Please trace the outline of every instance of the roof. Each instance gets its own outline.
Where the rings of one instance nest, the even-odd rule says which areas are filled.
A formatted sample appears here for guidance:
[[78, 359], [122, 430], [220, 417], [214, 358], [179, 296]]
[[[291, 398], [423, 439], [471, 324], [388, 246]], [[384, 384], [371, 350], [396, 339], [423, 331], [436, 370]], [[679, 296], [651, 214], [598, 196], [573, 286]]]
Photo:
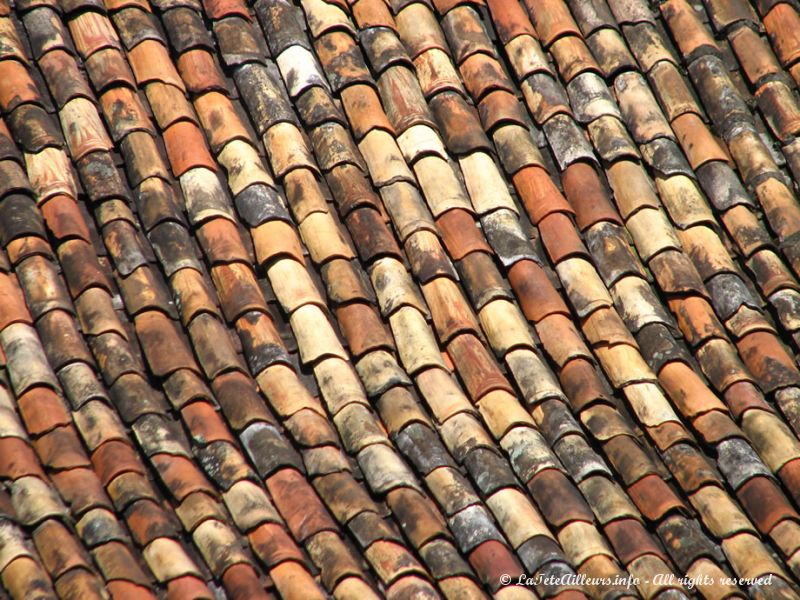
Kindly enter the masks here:
[[0, 580], [8, 597], [301, 599], [542, 598], [797, 598], [800, 572], [800, 283], [800, 95], [800, 7], [795, 1], [497, 0], [255, 0], [21, 0], [0, 6], [0, 479]]

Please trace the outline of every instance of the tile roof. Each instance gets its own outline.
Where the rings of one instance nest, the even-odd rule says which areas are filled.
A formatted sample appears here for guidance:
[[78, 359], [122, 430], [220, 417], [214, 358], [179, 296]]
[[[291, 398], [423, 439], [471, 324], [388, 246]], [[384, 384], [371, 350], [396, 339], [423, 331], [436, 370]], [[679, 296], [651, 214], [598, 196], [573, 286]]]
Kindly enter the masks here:
[[355, 0], [19, 0], [0, 4], [0, 478], [0, 595], [16, 598], [435, 598], [709, 598], [797, 598], [800, 590], [800, 211], [796, 183], [800, 168], [800, 5], [796, 1], [746, 0]]

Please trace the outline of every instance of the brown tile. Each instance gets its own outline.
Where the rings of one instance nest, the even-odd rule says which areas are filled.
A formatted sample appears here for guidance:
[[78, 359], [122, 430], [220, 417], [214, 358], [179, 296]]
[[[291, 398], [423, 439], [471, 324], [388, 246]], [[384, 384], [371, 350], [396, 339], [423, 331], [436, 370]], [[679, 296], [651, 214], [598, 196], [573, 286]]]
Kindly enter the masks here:
[[352, 5], [353, 16], [361, 29], [373, 27], [385, 27], [395, 29], [394, 20], [386, 3], [373, 0], [359, 0]]
[[746, 482], [736, 492], [740, 501], [749, 514], [760, 531], [764, 533], [770, 532], [779, 522], [785, 519], [796, 519], [797, 514], [775, 482], [765, 477], [754, 477]]
[[132, 71], [122, 52], [116, 48], [105, 48], [95, 53], [85, 61], [85, 67], [97, 92], [101, 94], [113, 87], [119, 85], [125, 85], [135, 89], [136, 81]]
[[497, 60], [482, 54], [475, 54], [466, 59], [459, 68], [466, 87], [471, 96], [477, 101], [481, 100], [488, 92], [495, 90], [502, 90], [513, 92], [513, 85], [501, 65]]
[[75, 45], [84, 59], [89, 57], [100, 49], [110, 47], [121, 49], [117, 36], [110, 21], [106, 16], [96, 12], [85, 12], [71, 19], [68, 23]]
[[219, 66], [213, 55], [208, 51], [201, 49], [192, 49], [181, 54], [176, 63], [180, 75], [184, 81], [189, 92], [195, 94], [200, 94], [211, 91], [218, 91], [224, 94], [228, 93], [227, 86]]
[[479, 104], [478, 108], [482, 124], [485, 130], [490, 133], [496, 127], [501, 124], [506, 124], [513, 123], [525, 127], [526, 123], [524, 110], [518, 99], [512, 94], [504, 90], [498, 90], [487, 94]]
[[335, 312], [338, 321], [353, 356], [360, 356], [365, 353], [379, 349], [394, 349], [394, 343], [385, 326], [381, 321], [376, 310], [364, 303], [352, 303], [337, 308]]
[[15, 60], [4, 60], [0, 62], [0, 75], [7, 84], [4, 88], [4, 92], [0, 94], [0, 105], [4, 110], [9, 111], [26, 102], [33, 102], [37, 104], [41, 102], [39, 93], [25, 66]]
[[509, 273], [509, 281], [516, 292], [522, 309], [528, 319], [537, 323], [546, 316], [557, 313], [565, 315], [569, 314], [568, 308], [549, 280], [546, 273], [534, 261], [521, 261], [514, 264]]
[[141, 85], [151, 82], [158, 82], [172, 85], [180, 89], [185, 90], [183, 82], [173, 66], [166, 49], [160, 42], [153, 40], [145, 40], [130, 51], [127, 56], [137, 81]]
[[177, 178], [190, 169], [200, 167], [216, 170], [216, 164], [208, 152], [202, 132], [195, 124], [185, 121], [180, 121], [169, 127], [164, 133], [164, 140], [168, 157], [169, 157], [172, 170]]
[[546, 171], [540, 167], [530, 167], [517, 172], [513, 177], [513, 181], [519, 195], [528, 213], [536, 224], [549, 214], [557, 212], [573, 213], [572, 209], [556, 187]]
[[578, 256], [588, 259], [588, 252], [583, 244], [571, 219], [565, 213], [552, 213], [539, 221], [538, 226], [543, 244], [554, 265], [567, 258]]
[[352, 124], [351, 126], [356, 140], [359, 140], [370, 131], [377, 128], [386, 130], [390, 133], [395, 133], [386, 116], [375, 89], [371, 85], [357, 84], [346, 88], [342, 91], [341, 96], [344, 109]]
[[660, 7], [661, 12], [670, 30], [675, 37], [680, 51], [683, 56], [688, 58], [711, 52], [718, 53], [719, 49], [709, 31], [704, 27], [697, 14], [690, 5], [682, 0], [670, 0]]
[[270, 523], [264, 523], [248, 534], [248, 538], [256, 553], [265, 564], [270, 567], [288, 560], [296, 560], [302, 564], [304, 560], [303, 554], [292, 539], [281, 525]]
[[577, 75], [587, 72], [593, 72], [599, 75], [603, 75], [600, 67], [595, 60], [590, 50], [581, 38], [574, 36], [558, 38], [550, 47], [550, 51], [553, 56], [558, 68], [559, 72], [564, 80], [568, 82], [572, 81]]
[[450, 151], [458, 155], [477, 150], [489, 150], [490, 146], [474, 108], [467, 104], [459, 94], [449, 92], [445, 92], [434, 97], [431, 102], [431, 108], [442, 131], [445, 144]]
[[503, 575], [509, 575], [516, 580], [522, 573], [521, 566], [508, 548], [498, 541], [490, 540], [480, 545], [471, 552], [468, 557], [469, 562], [476, 571], [483, 582], [493, 590], [499, 589], [504, 581]]
[[270, 570], [270, 575], [277, 589], [282, 596], [294, 596], [318, 600], [322, 600], [324, 596], [317, 583], [307, 571], [300, 565], [294, 562], [284, 562]]
[[619, 73], [636, 67], [637, 63], [620, 32], [611, 28], [601, 28], [585, 38], [586, 42], [604, 75], [608, 78], [612, 77]]
[[315, 43], [315, 48], [319, 59], [335, 92], [337, 92], [351, 84], [370, 82], [369, 74], [360, 51], [349, 34], [339, 31], [334, 31], [321, 36]]
[[162, 481], [168, 487], [175, 498], [180, 501], [192, 492], [203, 491], [212, 495], [213, 488], [200, 471], [189, 459], [179, 456], [164, 454], [155, 454], [151, 459], [159, 473]]
[[109, 542], [93, 550], [93, 557], [100, 566], [104, 576], [109, 580], [114, 579], [145, 587], [150, 584], [150, 578], [132, 555], [128, 547], [119, 542]]
[[167, 585], [167, 597], [171, 600], [186, 597], [196, 598], [199, 600], [211, 600], [213, 594], [202, 579], [189, 575], [184, 575], [171, 580]]
[[359, 240], [357, 247], [362, 260], [367, 265], [379, 258], [390, 256], [400, 258], [401, 252], [391, 232], [378, 211], [368, 207], [363, 207], [350, 212], [345, 219], [347, 226], [354, 238]]
[[730, 38], [731, 46], [749, 82], [756, 87], [766, 77], [777, 74], [781, 71], [781, 67], [767, 41], [749, 27], [740, 27], [731, 33]]
[[688, 509], [671, 488], [659, 477], [655, 475], [650, 475], [641, 479], [628, 488], [628, 493], [645, 518], [655, 521], [660, 521], [667, 514], [674, 511], [684, 512]]
[[59, 427], [41, 436], [32, 443], [43, 463], [51, 468], [58, 470], [82, 467], [87, 467], [91, 464], [83, 448], [75, 430], [71, 427]]
[[217, 20], [228, 16], [237, 15], [249, 20], [250, 15], [244, 3], [239, 0], [208, 0], [202, 4], [210, 19]]
[[100, 507], [109, 510], [113, 510], [113, 506], [103, 487], [96, 473], [90, 469], [79, 468], [53, 474], [52, 479], [61, 496], [75, 514], [82, 514], [92, 508]]
[[227, 219], [210, 219], [202, 224], [197, 230], [197, 237], [200, 245], [211, 264], [224, 264], [234, 262], [249, 263], [250, 259], [239, 231], [235, 224]]
[[800, 130], [800, 106], [790, 87], [782, 81], [768, 81], [757, 90], [755, 95], [761, 111], [765, 114], [767, 122], [775, 135], [782, 140], [788, 140]]
[[268, 477], [266, 481], [267, 486], [279, 511], [286, 520], [288, 527], [298, 539], [304, 540], [315, 534], [325, 530], [336, 530], [336, 526], [310, 486], [298, 471], [291, 469], [284, 469]]
[[692, 168], [696, 169], [710, 161], [728, 161], [728, 157], [719, 142], [708, 129], [699, 117], [693, 113], [684, 113], [672, 121], [672, 127], [675, 132], [682, 147], [686, 153]]
[[195, 362], [184, 339], [180, 334], [174, 322], [161, 312], [155, 311], [149, 311], [138, 314], [135, 320], [135, 327], [149, 364], [151, 368], [158, 377], [166, 376], [179, 369], [195, 369]]
[[529, 8], [537, 32], [543, 45], [550, 46], [555, 40], [568, 36], [581, 37], [581, 33], [572, 17], [566, 3], [561, 0], [532, 0], [525, 5]]
[[592, 521], [591, 511], [577, 490], [564, 474], [553, 469], [548, 469], [539, 473], [527, 484], [529, 489], [547, 522], [553, 526], [559, 527], [572, 520]]
[[92, 462], [105, 486], [116, 477], [125, 472], [131, 472], [144, 475], [145, 471], [138, 457], [132, 447], [125, 442], [112, 440], [100, 446], [92, 455]]
[[510, 0], [491, 0], [488, 5], [492, 20], [496, 27], [502, 43], [506, 44], [518, 36], [527, 34], [536, 37], [537, 34], [523, 8], [518, 1]]
[[91, 365], [94, 361], [84, 340], [81, 336], [76, 320], [70, 315], [62, 311], [53, 311], [41, 317], [37, 323], [37, 331], [42, 339], [45, 352], [51, 367], [57, 370], [74, 361], [80, 361]]
[[225, 572], [222, 579], [224, 585], [233, 598], [251, 598], [259, 600], [267, 600], [271, 597], [265, 589], [264, 584], [259, 578], [254, 569], [249, 565], [242, 563], [230, 566]]
[[21, 596], [39, 594], [43, 596], [47, 594], [54, 594], [51, 581], [43, 566], [36, 560], [27, 556], [18, 556], [7, 564], [4, 570], [2, 578], [4, 586], [10, 594]]
[[477, 401], [487, 393], [498, 389], [514, 393], [512, 388], [478, 338], [471, 334], [463, 334], [454, 338], [448, 343], [447, 350], [457, 367], [465, 386], [473, 401]]
[[800, 55], [800, 42], [798, 25], [800, 25], [800, 15], [790, 4], [782, 3], [772, 8], [763, 18], [763, 22], [776, 53], [781, 62], [785, 66], [795, 62]]
[[767, 332], [754, 332], [743, 337], [736, 343], [742, 357], [752, 373], [758, 378], [760, 384], [764, 391], [769, 392], [786, 385], [795, 385], [800, 378], [800, 374], [792, 357], [779, 341], [776, 336]]
[[490, 249], [481, 235], [468, 212], [458, 209], [445, 212], [437, 220], [437, 225], [441, 232], [449, 254], [453, 260], [459, 260], [471, 252], [478, 251], [490, 253]]
[[203, 95], [195, 100], [194, 105], [208, 137], [212, 150], [217, 151], [230, 141], [236, 139], [250, 140], [250, 133], [244, 125], [239, 114], [231, 101], [224, 95], [215, 91]]
[[48, 520], [37, 528], [32, 536], [46, 569], [56, 577], [71, 569], [78, 568], [89, 569], [88, 557], [78, 541], [64, 525], [55, 520]]

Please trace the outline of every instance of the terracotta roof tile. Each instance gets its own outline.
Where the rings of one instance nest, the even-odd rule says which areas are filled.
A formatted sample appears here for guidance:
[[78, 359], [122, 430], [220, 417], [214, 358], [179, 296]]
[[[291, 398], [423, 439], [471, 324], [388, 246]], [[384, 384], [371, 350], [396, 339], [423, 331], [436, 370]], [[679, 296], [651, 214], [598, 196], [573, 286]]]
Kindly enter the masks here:
[[[4, 585], [20, 596], [33, 584], [63, 595], [141, 597], [251, 597], [384, 596], [613, 597], [627, 593], [618, 586], [546, 583], [502, 588], [502, 575], [561, 576], [776, 574], [772, 588], [701, 584], [702, 595], [787, 593], [797, 549], [799, 371], [794, 356], [800, 346], [800, 256], [793, 246], [800, 224], [790, 175], [797, 175], [795, 65], [792, 3], [756, 2], [759, 16], [743, 2], [663, 3], [657, 14], [642, 0], [460, 3], [260, 1], [252, 12], [241, 2], [121, 1], [0, 6], [0, 104], [8, 116], [0, 128], [0, 305], [0, 346], [7, 393], [0, 395], [0, 454], [11, 493], [5, 511], [32, 530], [2, 526]], [[678, 585], [649, 583], [637, 590], [646, 597], [682, 597]]]

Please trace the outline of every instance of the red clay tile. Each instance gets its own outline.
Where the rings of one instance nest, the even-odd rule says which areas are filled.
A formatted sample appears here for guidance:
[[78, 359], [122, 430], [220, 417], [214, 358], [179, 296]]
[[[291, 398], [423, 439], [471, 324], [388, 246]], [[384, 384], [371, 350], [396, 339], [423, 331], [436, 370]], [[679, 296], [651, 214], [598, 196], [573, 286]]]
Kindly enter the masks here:
[[506, 44], [519, 35], [529, 35], [536, 36], [537, 34], [523, 8], [518, 0], [488, 0], [488, 6], [502, 43]]
[[449, 254], [453, 260], [459, 260], [468, 254], [475, 251], [481, 251], [489, 253], [490, 249], [477, 228], [471, 215], [462, 209], [454, 209], [446, 212], [439, 217], [436, 222], [440, 230]]
[[18, 400], [19, 409], [27, 431], [33, 435], [39, 435], [59, 426], [64, 426], [71, 423], [71, 418], [63, 401], [52, 389], [44, 387], [35, 387], [20, 396]]
[[755, 86], [767, 76], [774, 75], [781, 71], [781, 67], [768, 43], [758, 33], [747, 27], [740, 27], [731, 33], [730, 38], [731, 47], [740, 63], [741, 67], [750, 83]]
[[526, 0], [525, 4], [528, 8], [537, 32], [543, 44], [548, 46], [558, 39], [567, 36], [575, 36], [580, 37], [581, 33], [571, 15], [565, 3], [561, 0]]
[[356, 357], [368, 352], [380, 349], [394, 349], [394, 343], [375, 309], [363, 303], [351, 303], [338, 308], [335, 312], [344, 336], [348, 343], [351, 353]]
[[710, 161], [728, 161], [728, 156], [723, 149], [720, 143], [711, 133], [707, 127], [695, 113], [685, 113], [673, 120], [671, 125], [682, 147], [686, 153], [692, 168], [696, 169]]
[[741, 382], [733, 385], [726, 389], [724, 394], [725, 400], [730, 409], [732, 416], [738, 421], [747, 410], [756, 409], [771, 411], [762, 394], [752, 383], [746, 382]]
[[745, 336], [737, 342], [737, 346], [743, 359], [762, 387], [767, 393], [786, 385], [796, 385], [800, 380], [800, 373], [795, 362], [792, 357], [773, 334], [766, 332], [754, 332]]
[[240, 0], [203, 0], [203, 7], [210, 19], [215, 20], [234, 15], [249, 19], [250, 16], [245, 3]]
[[800, 16], [793, 6], [786, 3], [779, 3], [763, 17], [763, 22], [778, 57], [784, 66], [788, 66], [800, 57]]
[[102, 485], [97, 473], [90, 469], [79, 468], [52, 474], [52, 479], [55, 486], [64, 500], [76, 514], [82, 514], [91, 508], [102, 507], [113, 510], [113, 506]]
[[261, 600], [269, 600], [271, 597], [264, 588], [263, 584], [259, 579], [253, 568], [245, 564], [241, 563], [232, 566], [226, 570], [223, 576], [223, 582], [226, 589], [233, 599], [237, 599], [244, 600], [248, 599]]
[[452, 339], [447, 346], [448, 353], [457, 367], [460, 375], [471, 398], [476, 402], [490, 391], [503, 390], [513, 393], [513, 389], [500, 371], [498, 367], [478, 338], [471, 334], [462, 334]]
[[486, 95], [479, 104], [478, 108], [482, 124], [486, 131], [490, 132], [499, 125], [513, 123], [522, 126], [526, 126], [525, 113], [519, 100], [511, 93], [504, 90], [497, 90]]
[[588, 258], [588, 252], [583, 244], [571, 219], [565, 213], [552, 213], [539, 221], [538, 225], [542, 241], [552, 262], [556, 265], [565, 259], [578, 256]]
[[470, 563], [477, 572], [484, 583], [495, 590], [501, 587], [505, 581], [505, 577], [510, 576], [514, 581], [524, 574], [521, 566], [508, 547], [495, 540], [489, 540], [478, 546], [469, 554], [468, 559]]
[[144, 475], [145, 471], [134, 449], [128, 444], [121, 441], [112, 440], [100, 446], [92, 455], [92, 462], [105, 486], [116, 477], [125, 472], [132, 472]]
[[83, 550], [71, 532], [62, 524], [53, 518], [38, 526], [32, 537], [46, 569], [56, 577], [71, 569], [78, 568], [89, 568], [89, 563]]
[[335, 524], [315, 494], [312, 487], [299, 472], [293, 469], [282, 469], [267, 478], [266, 485], [271, 494], [276, 506], [281, 513], [294, 536], [301, 540], [305, 540], [310, 536], [325, 530], [336, 530]]
[[40, 466], [37, 458], [31, 447], [23, 439], [10, 437], [0, 439], [0, 450], [2, 450], [2, 460], [0, 460], [0, 473], [5, 478], [14, 480], [20, 477], [31, 475], [44, 479], [45, 475]]
[[210, 403], [203, 401], [199, 401], [190, 403], [181, 409], [181, 414], [193, 438], [202, 444], [208, 444], [218, 441], [226, 441], [234, 444], [233, 439], [223, 419]]
[[195, 464], [185, 457], [163, 454], [158, 454], [150, 457], [157, 469], [162, 480], [179, 502], [192, 492], [202, 491], [212, 494], [214, 490]]
[[74, 429], [70, 427], [59, 427], [37, 438], [33, 444], [43, 463], [51, 468], [58, 470], [91, 466], [89, 460]]
[[184, 598], [191, 598], [199, 600], [212, 600], [214, 596], [203, 580], [191, 575], [186, 575], [170, 580], [167, 584], [167, 597], [170, 600], [176, 600]]
[[12, 60], [2, 60], [0, 63], [0, 76], [7, 84], [3, 86], [3, 90], [0, 94], [0, 106], [5, 111], [9, 111], [26, 102], [37, 103], [41, 102], [39, 92], [34, 82], [31, 78], [26, 67], [18, 61]]
[[737, 495], [743, 506], [748, 512], [761, 533], [768, 533], [776, 524], [785, 519], [798, 520], [798, 515], [774, 481], [764, 477], [754, 477], [745, 483], [737, 491]]
[[169, 58], [167, 50], [162, 44], [154, 40], [145, 40], [130, 51], [127, 56], [137, 81], [141, 85], [154, 81], [172, 85], [182, 90], [186, 89], [183, 83]]
[[537, 223], [549, 214], [556, 212], [573, 213], [572, 209], [554, 184], [545, 170], [540, 167], [527, 167], [514, 174], [513, 181], [519, 195], [533, 221]]
[[[371, 86], [358, 84], [343, 89], [341, 95], [342, 103], [349, 120], [357, 142], [372, 129], [381, 129], [391, 133], [395, 133], [387, 118], [375, 89]], [[359, 4], [365, 1], [360, 0]]]
[[135, 316], [134, 323], [137, 334], [150, 367], [157, 376], [164, 377], [180, 369], [196, 370], [196, 364], [185, 340], [180, 334], [176, 324], [160, 311], [147, 311]]
[[593, 518], [591, 512], [582, 497], [563, 473], [552, 469], [548, 469], [539, 473], [527, 484], [546, 521], [556, 527], [560, 527], [572, 520], [578, 520], [592, 522]]
[[120, 48], [120, 44], [110, 20], [104, 15], [90, 10], [70, 19], [68, 25], [76, 47], [84, 58], [88, 58], [97, 51], [104, 48], [113, 47]]
[[628, 493], [645, 518], [655, 521], [659, 521], [668, 513], [674, 511], [686, 512], [688, 508], [677, 496], [673, 490], [659, 476], [651, 475], [641, 479], [628, 488]]
[[491, 91], [502, 90], [513, 92], [513, 85], [497, 60], [482, 54], [474, 54], [464, 61], [459, 68], [466, 87], [472, 97], [479, 100]]
[[632, 519], [625, 519], [610, 523], [605, 526], [605, 532], [616, 551], [622, 562], [626, 564], [646, 554], [653, 554], [665, 560], [665, 555], [652, 539], [641, 523]]
[[386, 3], [375, 0], [359, 0], [353, 4], [352, 9], [353, 16], [356, 22], [361, 28], [379, 27], [387, 27], [392, 29], [396, 29], [395, 23], [393, 18]]
[[196, 94], [200, 94], [211, 91], [217, 91], [227, 94], [227, 87], [219, 66], [212, 54], [203, 49], [194, 49], [181, 54], [176, 64], [189, 92]]
[[288, 560], [303, 562], [303, 555], [295, 543], [282, 526], [272, 523], [264, 523], [248, 534], [248, 538], [256, 553], [263, 562], [270, 567]]
[[203, 134], [195, 124], [185, 121], [180, 121], [169, 127], [163, 134], [167, 153], [174, 174], [177, 178], [190, 169], [200, 167], [216, 171], [216, 165], [207, 148]]
[[671, 31], [675, 32], [676, 39], [680, 52], [686, 57], [697, 55], [700, 51], [709, 52], [719, 52], [719, 49], [709, 31], [705, 28], [695, 12], [688, 3], [683, 0], [669, 0], [660, 7], [665, 20]]

